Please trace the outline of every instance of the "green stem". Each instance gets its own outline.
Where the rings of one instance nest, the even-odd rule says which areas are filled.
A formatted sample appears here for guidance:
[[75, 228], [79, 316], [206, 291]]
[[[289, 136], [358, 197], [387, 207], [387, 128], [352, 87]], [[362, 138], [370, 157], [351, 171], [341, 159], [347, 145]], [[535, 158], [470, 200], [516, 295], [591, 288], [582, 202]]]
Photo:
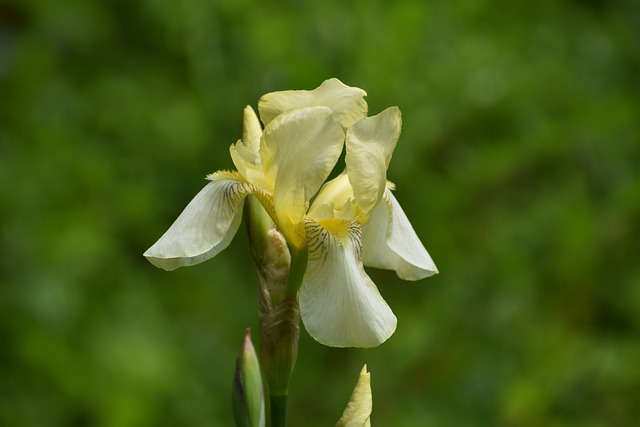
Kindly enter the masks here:
[[286, 427], [287, 423], [287, 402], [288, 396], [287, 394], [281, 395], [273, 395], [273, 393], [270, 397], [271, 419], [270, 427]]
[[246, 211], [251, 251], [259, 278], [259, 295], [258, 302], [260, 321], [260, 359], [263, 375], [269, 394], [268, 416], [271, 427], [286, 427], [288, 386], [297, 359], [300, 317], [297, 296], [305, 272], [307, 259], [307, 248], [294, 248], [290, 247], [258, 200], [249, 196], [246, 200]]
[[286, 293], [289, 296], [296, 296], [301, 285], [306, 269], [308, 252], [306, 246], [301, 249], [295, 249], [290, 246], [289, 249], [291, 256], [291, 262]]

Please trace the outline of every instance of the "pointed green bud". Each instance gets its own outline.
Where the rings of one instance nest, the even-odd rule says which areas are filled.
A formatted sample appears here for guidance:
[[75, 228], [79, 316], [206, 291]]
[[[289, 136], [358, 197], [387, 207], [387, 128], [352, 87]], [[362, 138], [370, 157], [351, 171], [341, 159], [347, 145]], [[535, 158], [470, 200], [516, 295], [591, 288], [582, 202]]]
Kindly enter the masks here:
[[260, 368], [258, 359], [250, 337], [250, 330], [246, 329], [243, 342], [237, 356], [236, 367], [232, 393], [232, 399], [235, 423], [237, 427], [264, 427], [266, 423], [264, 397], [264, 393]]
[[370, 382], [370, 374], [367, 370], [366, 364], [361, 371], [355, 387], [342, 416], [335, 427], [371, 427], [370, 417], [372, 410], [372, 396]]

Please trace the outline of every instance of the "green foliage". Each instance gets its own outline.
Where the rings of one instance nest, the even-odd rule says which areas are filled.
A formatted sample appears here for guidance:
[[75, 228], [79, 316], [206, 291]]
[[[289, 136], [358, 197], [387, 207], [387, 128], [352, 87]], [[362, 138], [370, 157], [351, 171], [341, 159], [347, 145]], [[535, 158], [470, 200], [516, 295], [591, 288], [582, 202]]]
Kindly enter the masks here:
[[399, 319], [398, 331], [385, 345], [369, 351], [324, 348], [302, 333], [299, 357], [290, 390], [291, 426], [327, 426], [339, 417], [353, 385], [348, 379], [366, 362], [373, 376], [373, 426], [630, 426], [640, 420], [640, 229], [640, 43], [638, 3], [629, 0], [512, 2], [506, 1], [276, 1], [220, 0], [154, 1], [10, 0], [0, 4], [0, 228], [0, 426], [231, 426], [230, 394], [237, 338], [246, 327], [257, 328], [256, 283], [246, 238], [242, 234], [214, 260], [168, 274], [149, 265], [141, 254], [158, 238], [203, 185], [205, 174], [232, 166], [227, 148], [241, 136], [242, 109], [267, 91], [313, 88], [330, 76], [367, 90], [371, 114], [395, 104], [403, 111], [404, 129], [388, 175], [398, 186], [396, 195], [442, 273], [419, 283], [403, 283], [390, 272], [369, 271]]

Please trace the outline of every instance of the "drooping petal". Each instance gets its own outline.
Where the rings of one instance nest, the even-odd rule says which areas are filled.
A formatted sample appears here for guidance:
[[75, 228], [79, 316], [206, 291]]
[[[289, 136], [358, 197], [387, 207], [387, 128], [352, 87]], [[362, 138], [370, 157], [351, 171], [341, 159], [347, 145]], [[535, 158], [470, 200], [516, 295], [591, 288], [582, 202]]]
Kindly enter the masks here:
[[347, 406], [344, 411], [342, 416], [335, 427], [370, 427], [370, 418], [372, 410], [372, 394], [370, 382], [370, 374], [367, 370], [366, 364], [361, 371]]
[[262, 138], [260, 152], [267, 185], [273, 188], [274, 204], [278, 224], [289, 243], [297, 247], [304, 246], [304, 237], [303, 220], [309, 200], [314, 196], [333, 168], [341, 153], [344, 140], [344, 131], [332, 118], [331, 110], [326, 107], [307, 107], [281, 114], [266, 127]]
[[204, 187], [187, 206], [172, 225], [158, 241], [143, 254], [153, 264], [158, 267], [169, 271], [184, 266], [196, 264], [211, 258], [227, 247], [236, 233], [242, 218], [243, 202], [245, 197], [255, 191], [254, 187], [244, 182], [237, 174], [229, 172], [219, 172], [210, 176], [211, 182]]
[[361, 230], [358, 222], [354, 220], [314, 220], [306, 217], [305, 222], [308, 241], [308, 258], [307, 267], [299, 293], [299, 300], [302, 319], [307, 330], [312, 337], [324, 345], [335, 347], [375, 347], [388, 339], [395, 331], [397, 319], [364, 269], [360, 258], [361, 244]]
[[298, 108], [314, 106], [327, 106], [333, 111], [335, 120], [344, 128], [348, 128], [354, 123], [367, 115], [368, 106], [364, 99], [366, 92], [359, 88], [347, 86], [337, 79], [333, 78], [323, 82], [319, 87], [311, 91], [303, 90], [291, 90], [268, 93], [261, 97], [258, 104], [260, 116], [265, 126], [281, 113]]
[[401, 279], [408, 280], [418, 280], [439, 273], [432, 259], [420, 241], [404, 212], [390, 190], [386, 189], [383, 199], [373, 211], [368, 221], [363, 227], [363, 261], [366, 266], [384, 269], [394, 270]]
[[347, 168], [347, 172], [354, 194], [356, 202], [362, 211], [367, 214], [378, 204], [384, 193], [386, 186], [386, 172], [394, 150], [400, 135], [402, 121], [400, 110], [396, 107], [390, 107], [377, 115], [362, 119], [349, 128], [346, 135], [346, 154], [345, 161]]

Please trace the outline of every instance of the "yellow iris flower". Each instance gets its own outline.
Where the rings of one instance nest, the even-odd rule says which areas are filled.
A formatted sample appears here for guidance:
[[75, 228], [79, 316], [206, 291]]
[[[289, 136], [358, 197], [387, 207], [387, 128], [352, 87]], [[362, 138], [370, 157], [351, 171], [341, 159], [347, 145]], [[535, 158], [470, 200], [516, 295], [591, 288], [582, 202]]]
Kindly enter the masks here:
[[[198, 193], [168, 230], [144, 255], [154, 265], [167, 270], [198, 263], [213, 257], [229, 245], [241, 223], [244, 198], [251, 193], [262, 203], [294, 251], [308, 251], [307, 265], [298, 296], [301, 315], [307, 331], [320, 343], [336, 347], [374, 347], [388, 339], [395, 331], [397, 319], [364, 269], [363, 265], [394, 270], [402, 280], [417, 280], [437, 273], [437, 269], [392, 193], [393, 186], [386, 178], [386, 172], [401, 131], [401, 115], [398, 107], [391, 107], [374, 116], [367, 117], [366, 91], [348, 86], [336, 79], [329, 79], [313, 91], [283, 91], [266, 94], [260, 99], [258, 107], [264, 129], [251, 106], [244, 109], [243, 138], [230, 147], [231, 157], [238, 171], [219, 171], [208, 176], [210, 182]], [[336, 164], [345, 146], [345, 171], [333, 180], [325, 182]]]

